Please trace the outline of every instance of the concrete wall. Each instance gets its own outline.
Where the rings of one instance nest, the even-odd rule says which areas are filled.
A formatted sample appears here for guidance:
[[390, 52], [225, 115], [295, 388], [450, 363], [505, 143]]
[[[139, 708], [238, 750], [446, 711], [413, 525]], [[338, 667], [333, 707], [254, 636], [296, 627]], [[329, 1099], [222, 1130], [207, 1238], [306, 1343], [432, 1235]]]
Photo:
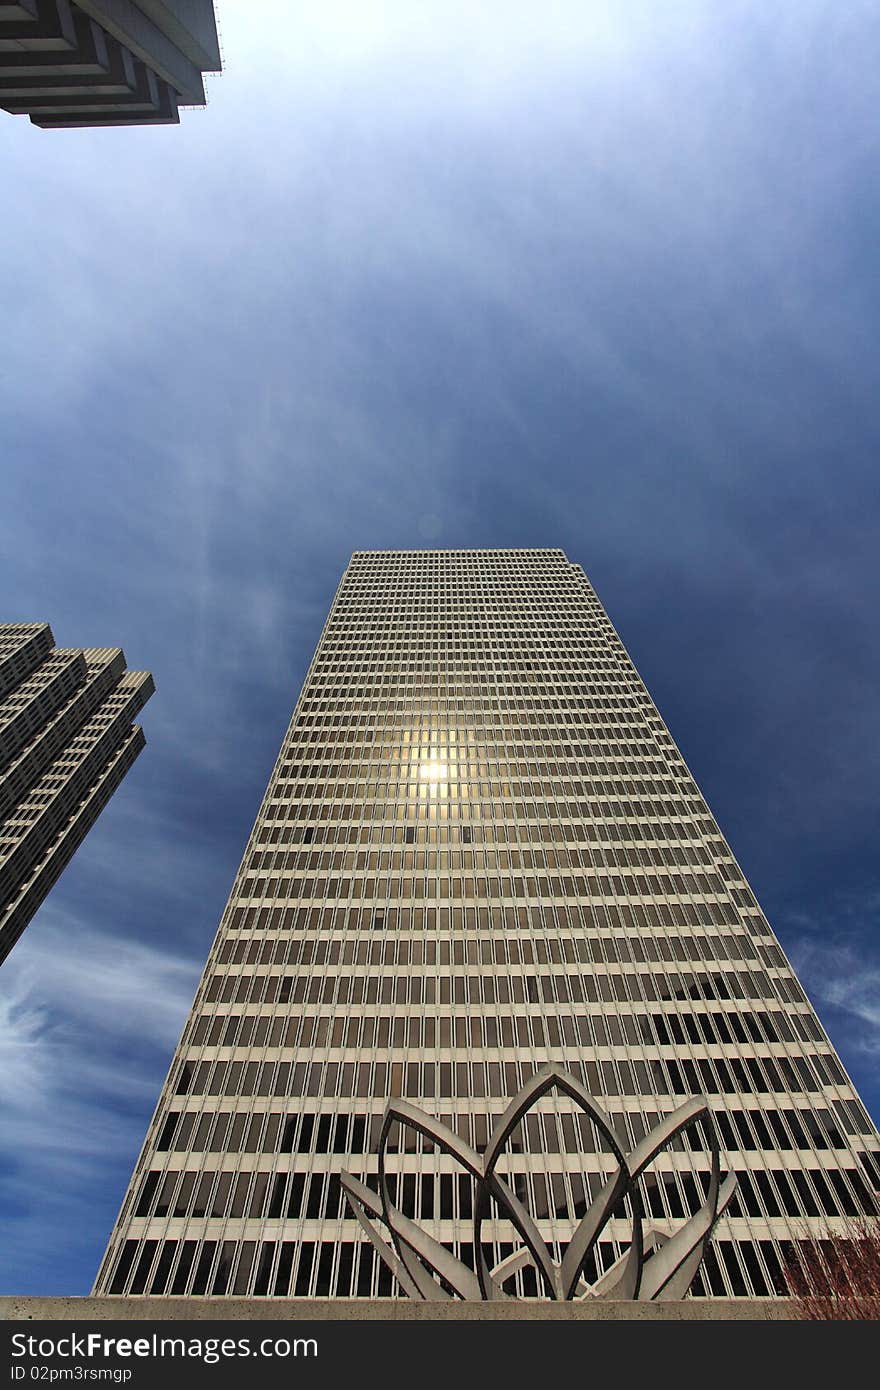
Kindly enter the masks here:
[[215, 71], [220, 69], [220, 57], [214, 10], [213, 0], [136, 0], [139, 6], [181, 49], [194, 64], [202, 69]]
[[257, 1320], [308, 1322], [324, 1320], [457, 1321], [484, 1320], [792, 1320], [798, 1318], [795, 1302], [785, 1299], [690, 1299], [674, 1302], [607, 1302], [596, 1300], [581, 1302], [509, 1301], [502, 1303], [430, 1303], [399, 1299], [356, 1300], [332, 1299], [275, 1299], [115, 1297], [0, 1297], [0, 1320], [78, 1321]]

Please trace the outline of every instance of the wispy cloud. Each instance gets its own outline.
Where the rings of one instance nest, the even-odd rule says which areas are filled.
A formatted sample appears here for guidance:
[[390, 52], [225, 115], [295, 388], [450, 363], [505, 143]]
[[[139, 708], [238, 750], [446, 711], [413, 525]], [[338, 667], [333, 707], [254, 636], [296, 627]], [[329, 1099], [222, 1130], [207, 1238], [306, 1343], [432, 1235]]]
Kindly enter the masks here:
[[847, 1044], [861, 1051], [880, 1056], [880, 964], [866, 967], [862, 945], [848, 941], [819, 946], [808, 944], [797, 948], [794, 954], [796, 968], [819, 1005], [827, 1004], [849, 1016], [852, 1027]]
[[880, 1058], [880, 939], [876, 930], [880, 912], [880, 892], [875, 891], [860, 895], [837, 893], [829, 911], [824, 915], [803, 911], [790, 911], [786, 918], [791, 930], [788, 952], [793, 965], [832, 1031], [835, 1041], [847, 1051], [871, 1059]]
[[200, 962], [91, 929], [88, 924], [47, 904], [27, 951], [14, 952], [5, 965], [0, 983], [0, 1232], [0, 1284], [4, 1293], [20, 1292], [23, 1269], [36, 1269], [48, 1280], [84, 1242], [91, 1250], [101, 1240], [95, 1217], [118, 1192], [123, 1169], [133, 1161], [132, 1136], [153, 1109], [163, 1071], [186, 1016], [198, 976]]

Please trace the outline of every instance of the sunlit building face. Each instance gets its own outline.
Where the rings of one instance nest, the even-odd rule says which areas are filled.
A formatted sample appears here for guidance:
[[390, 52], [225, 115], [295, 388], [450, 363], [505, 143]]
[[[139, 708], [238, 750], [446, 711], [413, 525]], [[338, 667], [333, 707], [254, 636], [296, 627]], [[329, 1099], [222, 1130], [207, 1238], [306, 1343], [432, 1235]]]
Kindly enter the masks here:
[[[368, 1297], [398, 1292], [341, 1197], [341, 1169], [376, 1183], [376, 1140], [387, 1097], [405, 1096], [481, 1149], [508, 1099], [548, 1060], [566, 1066], [601, 1104], [628, 1150], [689, 1094], [707, 1095], [741, 1191], [721, 1222], [697, 1290], [710, 1295], [765, 1295], [777, 1289], [784, 1243], [867, 1207], [867, 1171], [880, 1142], [669, 733], [582, 570], [559, 550], [357, 553], [345, 573], [289, 728], [96, 1286], [99, 1293]], [[568, 1101], [551, 1094], [526, 1116], [508, 1143], [500, 1169], [549, 1242], [561, 1247], [609, 1170], [596, 1133]], [[419, 1224], [464, 1259], [473, 1236], [471, 1186], [452, 1159], [409, 1131], [391, 1142], [394, 1193]], [[643, 1183], [646, 1212], [661, 1235], [701, 1202], [705, 1156], [669, 1150]], [[518, 1262], [516, 1232], [500, 1214], [486, 1228], [495, 1264], [508, 1261], [507, 1292], [535, 1295], [534, 1271]], [[592, 1277], [600, 1278], [620, 1258], [625, 1229], [614, 1218], [599, 1243]]]

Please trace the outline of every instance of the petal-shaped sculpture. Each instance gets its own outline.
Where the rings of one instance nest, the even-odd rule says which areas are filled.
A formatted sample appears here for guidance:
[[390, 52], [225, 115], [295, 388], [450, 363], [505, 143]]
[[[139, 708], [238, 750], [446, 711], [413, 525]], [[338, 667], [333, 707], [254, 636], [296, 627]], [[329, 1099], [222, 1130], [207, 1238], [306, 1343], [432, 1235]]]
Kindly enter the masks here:
[[[721, 1183], [719, 1146], [708, 1103], [702, 1098], [692, 1098], [661, 1121], [627, 1157], [608, 1117], [575, 1077], [554, 1063], [539, 1069], [512, 1100], [495, 1127], [482, 1156], [446, 1125], [404, 1100], [392, 1099], [386, 1108], [378, 1147], [379, 1195], [348, 1174], [341, 1174], [341, 1184], [361, 1228], [409, 1297], [428, 1299], [496, 1300], [506, 1298], [501, 1284], [525, 1264], [533, 1263], [547, 1297], [556, 1300], [572, 1299], [583, 1280], [583, 1272], [608, 1221], [627, 1202], [632, 1228], [628, 1249], [585, 1295], [610, 1299], [676, 1299], [684, 1296], [696, 1275], [716, 1221], [731, 1200], [737, 1183], [732, 1174]], [[551, 1090], [559, 1090], [576, 1103], [601, 1135], [617, 1164], [576, 1227], [560, 1263], [556, 1263], [532, 1216], [497, 1170], [508, 1139], [529, 1111]], [[420, 1133], [469, 1173], [475, 1184], [473, 1248], [476, 1268], [472, 1270], [392, 1203], [386, 1163], [388, 1136], [395, 1123]], [[707, 1139], [711, 1162], [707, 1196], [699, 1209], [669, 1238], [654, 1231], [645, 1233], [640, 1181], [651, 1164], [681, 1133], [698, 1126]], [[523, 1244], [492, 1269], [485, 1256], [481, 1233], [493, 1203], [515, 1228]], [[390, 1247], [375, 1223], [381, 1222], [391, 1235]]]

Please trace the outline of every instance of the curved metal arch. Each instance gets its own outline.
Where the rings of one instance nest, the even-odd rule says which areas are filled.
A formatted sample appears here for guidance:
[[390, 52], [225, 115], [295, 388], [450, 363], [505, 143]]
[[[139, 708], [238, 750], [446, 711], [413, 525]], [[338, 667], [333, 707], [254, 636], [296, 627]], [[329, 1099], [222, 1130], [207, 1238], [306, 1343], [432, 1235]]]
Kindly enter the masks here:
[[[600, 1234], [622, 1201], [629, 1200], [632, 1226], [628, 1250], [585, 1296], [607, 1299], [671, 1299], [684, 1297], [701, 1263], [714, 1225], [729, 1203], [737, 1186], [731, 1173], [721, 1184], [718, 1136], [706, 1099], [694, 1096], [658, 1123], [627, 1156], [607, 1115], [578, 1079], [554, 1062], [540, 1068], [516, 1094], [494, 1128], [483, 1156], [441, 1121], [401, 1098], [388, 1101], [378, 1144], [379, 1195], [348, 1174], [341, 1174], [341, 1185], [363, 1231], [409, 1297], [443, 1301], [451, 1296], [438, 1280], [463, 1300], [496, 1300], [508, 1298], [500, 1284], [530, 1259], [550, 1299], [572, 1299]], [[496, 1169], [508, 1139], [530, 1109], [554, 1088], [568, 1096], [589, 1117], [618, 1163], [574, 1231], [560, 1263], [556, 1263], [533, 1218]], [[461, 1166], [474, 1180], [474, 1272], [392, 1203], [386, 1163], [389, 1133], [395, 1124], [418, 1132]], [[645, 1236], [641, 1181], [648, 1167], [678, 1135], [697, 1125], [707, 1138], [711, 1164], [707, 1196], [699, 1209], [669, 1239], [652, 1230]], [[483, 1251], [482, 1229], [493, 1201], [514, 1227], [524, 1245], [492, 1270]], [[388, 1229], [392, 1246], [382, 1239], [375, 1224], [378, 1219]]]
[[[481, 1229], [488, 1211], [490, 1196], [503, 1208], [529, 1250], [549, 1296], [555, 1300], [570, 1298], [599, 1233], [615, 1207], [628, 1193], [627, 1161], [610, 1120], [579, 1080], [557, 1064], [550, 1063], [537, 1070], [511, 1101], [492, 1133], [485, 1154], [484, 1184], [477, 1191], [474, 1220], [474, 1244], [478, 1275], [484, 1298], [504, 1297], [493, 1279], [482, 1252]], [[534, 1222], [517, 1198], [496, 1174], [495, 1169], [508, 1138], [530, 1109], [552, 1089], [560, 1090], [576, 1102], [597, 1128], [618, 1162], [618, 1169], [595, 1199], [574, 1233], [561, 1266], [556, 1266]], [[634, 1214], [633, 1252], [641, 1245], [641, 1203], [637, 1195], [638, 1210]], [[634, 1253], [629, 1281], [634, 1291], [624, 1296], [636, 1297], [640, 1259]]]
[[696, 1275], [714, 1225], [732, 1198], [736, 1188], [736, 1176], [728, 1175], [722, 1189], [720, 1175], [720, 1150], [716, 1129], [708, 1103], [704, 1097], [692, 1097], [658, 1123], [634, 1150], [630, 1159], [633, 1181], [638, 1180], [657, 1156], [680, 1134], [698, 1125], [708, 1140], [711, 1165], [707, 1196], [699, 1209], [643, 1263], [644, 1297], [649, 1300], [671, 1300], [683, 1297]]
[[406, 1267], [384, 1240], [379, 1235], [374, 1225], [366, 1216], [367, 1210], [375, 1217], [383, 1217], [382, 1205], [369, 1188], [347, 1173], [340, 1173], [340, 1183], [355, 1217], [375, 1250], [408, 1295], [414, 1298], [425, 1297], [419, 1284], [412, 1280]]
[[478, 1153], [450, 1128], [434, 1117], [429, 1116], [407, 1101], [393, 1098], [387, 1104], [379, 1139], [378, 1156], [378, 1173], [382, 1215], [391, 1234], [396, 1254], [412, 1280], [422, 1289], [432, 1286], [422, 1297], [435, 1298], [446, 1296], [425, 1268], [425, 1264], [457, 1291], [462, 1299], [481, 1299], [480, 1285], [471, 1270], [402, 1213], [391, 1201], [386, 1165], [387, 1140], [394, 1123], [413, 1129], [430, 1139], [442, 1151], [454, 1158], [479, 1182], [482, 1176], [483, 1164]]

